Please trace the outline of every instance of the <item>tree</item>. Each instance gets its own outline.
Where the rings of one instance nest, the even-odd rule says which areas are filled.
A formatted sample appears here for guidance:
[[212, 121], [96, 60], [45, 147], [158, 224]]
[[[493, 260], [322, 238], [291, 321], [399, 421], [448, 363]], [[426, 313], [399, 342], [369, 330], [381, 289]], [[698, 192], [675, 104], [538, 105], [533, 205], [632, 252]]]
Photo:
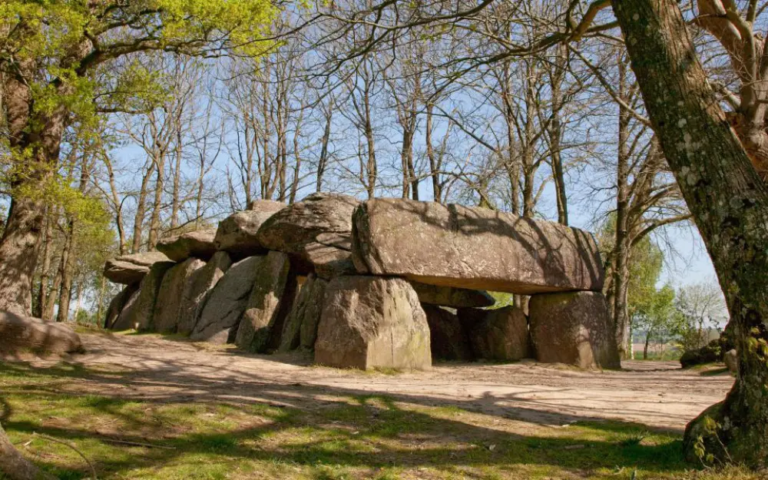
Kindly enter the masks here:
[[645, 338], [643, 353], [643, 359], [647, 359], [649, 346], [652, 340], [666, 340], [679, 330], [680, 316], [675, 308], [675, 291], [671, 286], [666, 285], [659, 289], [654, 287], [633, 310], [632, 317], [632, 330], [644, 330]]
[[[11, 206], [0, 243], [0, 308], [23, 314], [30, 313], [32, 283], [37, 261], [37, 247], [45, 216], [46, 195], [58, 186], [56, 172], [65, 133], [74, 123], [90, 124], [98, 111], [131, 110], [135, 103], [131, 100], [151, 82], [151, 72], [127, 69], [122, 76], [101, 75], [121, 57], [147, 51], [179, 52], [194, 55], [215, 55], [237, 48], [243, 53], [255, 53], [260, 47], [252, 42], [263, 38], [275, 9], [268, 0], [239, 0], [224, 2], [165, 0], [82, 2], [30, 2], [22, 0], [5, 0], [0, 11], [0, 73], [3, 113], [2, 127], [4, 131], [2, 150], [5, 165], [3, 182], [11, 193]], [[19, 459], [0, 429], [0, 472], [12, 479], [35, 477], [34, 468]], [[100, 83], [104, 77], [115, 81]]]
[[753, 165], [747, 151], [726, 117], [699, 61], [679, 5], [673, 0], [622, 0], [613, 3], [613, 10], [625, 37], [630, 60], [661, 147], [705, 243], [726, 298], [735, 332], [735, 342], [739, 358], [739, 370], [735, 384], [723, 403], [712, 406], [686, 428], [684, 445], [688, 456], [706, 455], [726, 461], [742, 462], [754, 466], [763, 466], [768, 455], [768, 402], [764, 388], [768, 380], [768, 254], [768, 189]]
[[685, 286], [679, 290], [676, 302], [676, 308], [681, 320], [678, 326], [678, 335], [684, 351], [697, 349], [708, 343], [710, 329], [718, 329], [727, 322], [728, 318], [722, 293], [717, 283], [705, 282]]

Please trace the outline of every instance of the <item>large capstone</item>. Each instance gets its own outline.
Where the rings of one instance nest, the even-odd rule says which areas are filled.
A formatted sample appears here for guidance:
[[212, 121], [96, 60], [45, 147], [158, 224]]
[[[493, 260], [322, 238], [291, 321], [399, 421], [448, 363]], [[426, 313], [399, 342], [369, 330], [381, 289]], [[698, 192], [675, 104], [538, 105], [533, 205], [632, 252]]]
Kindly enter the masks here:
[[538, 361], [546, 363], [562, 363], [574, 365], [583, 368], [602, 368], [611, 369], [620, 368], [620, 360], [606, 300], [602, 294], [597, 292], [572, 292], [574, 293], [542, 294], [532, 296], [529, 306], [531, 335]]
[[312, 195], [277, 212], [264, 222], [257, 234], [257, 240], [265, 248], [286, 253], [291, 256], [298, 273], [305, 274], [315, 271], [320, 277], [329, 278], [354, 271], [350, 255], [351, 246], [352, 214], [358, 202], [355, 198], [343, 195], [318, 193]]
[[431, 347], [432, 358], [446, 360], [451, 360], [468, 361], [474, 359], [467, 334], [457, 315], [445, 309], [432, 305], [423, 305], [430, 331]]
[[265, 200], [252, 202], [252, 209], [235, 213], [219, 223], [215, 238], [215, 245], [218, 250], [225, 251], [238, 258], [266, 253], [266, 250], [257, 239], [257, 233], [262, 224], [275, 213], [286, 207], [283, 203]]
[[276, 349], [280, 343], [280, 338], [285, 318], [289, 313], [296, 287], [296, 278], [290, 273], [290, 261], [286, 254], [274, 251], [270, 251], [266, 256], [259, 258], [256, 268], [258, 272], [237, 332], [236, 341], [237, 346], [242, 349], [257, 352], [263, 352]]
[[0, 311], [0, 354], [16, 354], [30, 352], [41, 354], [61, 354], [82, 352], [83, 348], [80, 338], [71, 328], [61, 323], [47, 322], [37, 318], [22, 316], [6, 311]]
[[258, 272], [257, 268], [260, 264], [262, 256], [249, 257], [234, 264], [217, 283], [208, 299], [190, 338], [194, 340], [223, 344], [234, 340], [238, 325], [246, 306]]
[[529, 219], [487, 209], [396, 199], [375, 199], [362, 204], [354, 211], [353, 256], [355, 266], [360, 273], [400, 276], [423, 283], [464, 288], [527, 294], [580, 290], [598, 291], [603, 287], [604, 273], [596, 242], [589, 233], [554, 223]]
[[166, 272], [174, 266], [174, 262], [157, 262], [151, 267], [149, 272], [140, 283], [140, 287], [138, 291], [135, 295], [135, 299], [130, 299], [123, 309], [113, 327], [114, 330], [122, 330], [133, 329], [146, 331], [151, 328], [159, 290]]
[[[511, 306], [493, 310], [476, 310], [474, 315], [468, 316], [468, 310], [460, 310], [470, 341], [475, 356], [482, 359], [500, 361], [517, 361], [532, 356], [527, 318], [521, 309]], [[468, 317], [474, 317], [472, 321], [467, 321]]]
[[334, 367], [366, 369], [384, 368], [405, 369], [426, 369], [431, 366], [430, 337], [426, 316], [411, 285], [403, 279], [360, 276], [342, 276], [332, 280], [326, 288], [324, 305], [315, 345], [315, 363]]
[[495, 299], [485, 291], [441, 286], [425, 284], [413, 281], [411, 283], [418, 296], [421, 303], [424, 304], [456, 308], [479, 308], [491, 306], [495, 304]]
[[177, 332], [186, 335], [191, 334], [195, 327], [205, 305], [215, 286], [233, 264], [227, 252], [218, 252], [202, 267], [192, 273], [184, 289], [182, 296]]
[[173, 261], [180, 262], [192, 257], [200, 258], [206, 260], [212, 257], [216, 250], [214, 242], [216, 234], [216, 229], [202, 229], [164, 238], [155, 247]]
[[171, 260], [164, 254], [158, 251], [124, 255], [109, 260], [105, 263], [104, 272], [105, 277], [114, 283], [130, 285], [139, 283], [149, 271], [152, 265], [158, 262], [167, 262]]
[[159, 290], [151, 329], [156, 332], [163, 333], [176, 333], [184, 303], [183, 294], [187, 284], [194, 273], [205, 266], [206, 262], [196, 258], [187, 259], [168, 270], [163, 279]]

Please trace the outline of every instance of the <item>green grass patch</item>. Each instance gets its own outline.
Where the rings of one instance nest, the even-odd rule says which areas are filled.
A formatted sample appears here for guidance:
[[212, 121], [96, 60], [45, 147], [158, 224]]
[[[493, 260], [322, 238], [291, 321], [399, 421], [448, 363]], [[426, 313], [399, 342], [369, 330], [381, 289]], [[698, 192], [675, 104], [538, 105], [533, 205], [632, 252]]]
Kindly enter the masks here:
[[[635, 479], [748, 480], [766, 477], [737, 469], [702, 471], [682, 461], [680, 434], [650, 430], [642, 425], [614, 422], [578, 422], [565, 427], [545, 426], [472, 411], [453, 405], [442, 406], [415, 399], [404, 402], [388, 396], [374, 395], [315, 398], [310, 391], [298, 402], [299, 388], [286, 397], [286, 408], [260, 399], [234, 398], [226, 403], [191, 397], [124, 398], [86, 393], [88, 381], [105, 380], [130, 383], [132, 374], [108, 369], [90, 369], [64, 364], [42, 369], [23, 364], [1, 364], [0, 369], [0, 419], [14, 444], [29, 458], [64, 480], [90, 479], [87, 466], [72, 449], [45, 437], [71, 444], [92, 461], [101, 479], [379, 479]], [[84, 394], [72, 394], [82, 382]], [[66, 394], [56, 387], [67, 382]]]

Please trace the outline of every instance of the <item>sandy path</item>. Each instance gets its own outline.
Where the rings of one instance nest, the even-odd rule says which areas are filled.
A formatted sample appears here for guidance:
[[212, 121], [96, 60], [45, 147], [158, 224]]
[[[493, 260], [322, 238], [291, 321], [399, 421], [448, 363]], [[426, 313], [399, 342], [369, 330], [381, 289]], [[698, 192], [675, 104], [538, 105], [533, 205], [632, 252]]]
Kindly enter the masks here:
[[503, 365], [465, 364], [438, 364], [431, 371], [386, 375], [308, 366], [306, 360], [295, 356], [268, 356], [246, 355], [230, 350], [215, 350], [203, 345], [163, 339], [154, 336], [82, 335], [88, 353], [74, 357], [72, 361], [98, 370], [127, 369], [128, 375], [95, 374], [71, 387], [81, 392], [84, 387], [93, 393], [171, 401], [267, 402], [301, 409], [321, 407], [332, 402], [349, 401], [349, 396], [385, 394], [401, 401], [427, 405], [453, 405], [470, 410], [547, 425], [560, 425], [574, 421], [590, 419], [614, 419], [641, 423], [655, 427], [682, 430], [687, 422], [708, 406], [722, 399], [733, 381], [727, 374], [712, 376], [679, 369], [676, 362], [624, 362], [624, 372], [585, 372], [562, 367], [538, 365], [532, 362]]

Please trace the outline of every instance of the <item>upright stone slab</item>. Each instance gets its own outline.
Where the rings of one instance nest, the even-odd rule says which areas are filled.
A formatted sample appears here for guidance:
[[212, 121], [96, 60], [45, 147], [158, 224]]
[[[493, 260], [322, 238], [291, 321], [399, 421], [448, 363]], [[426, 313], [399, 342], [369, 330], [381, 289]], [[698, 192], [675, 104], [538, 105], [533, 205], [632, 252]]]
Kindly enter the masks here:
[[206, 260], [212, 257], [216, 250], [214, 242], [216, 233], [216, 229], [207, 228], [176, 235], [170, 236], [160, 240], [156, 247], [158, 251], [162, 252], [173, 261], [180, 262], [192, 257], [199, 258]]
[[196, 258], [190, 258], [174, 266], [165, 274], [159, 290], [151, 330], [161, 333], [176, 333], [183, 305], [183, 294], [187, 284], [195, 272], [205, 266], [206, 262]]
[[328, 281], [319, 277], [315, 277], [310, 288], [305, 285], [306, 292], [305, 301], [305, 305], [301, 314], [300, 343], [301, 348], [305, 350], [313, 350], [316, 343], [318, 327], [322, 313], [325, 299], [325, 293], [328, 285]]
[[137, 284], [131, 284], [125, 286], [113, 299], [110, 303], [106, 313], [104, 324], [104, 329], [110, 329], [117, 320], [124, 307], [134, 293], [138, 291], [139, 285]]
[[546, 363], [562, 363], [574, 365], [584, 368], [604, 368], [609, 369], [620, 368], [620, 360], [606, 300], [600, 292], [575, 292], [569, 293], [533, 295], [529, 304], [530, 314], [530, 330], [538, 361]]
[[113, 330], [128, 330], [126, 329], [148, 330], [152, 324], [154, 312], [162, 280], [167, 271], [174, 266], [174, 262], [158, 262], [151, 267], [149, 272], [141, 282], [139, 290], [136, 295], [136, 299], [124, 308], [114, 326]]
[[353, 259], [357, 270], [362, 273], [400, 276], [427, 284], [525, 294], [580, 290], [598, 291], [603, 287], [604, 273], [596, 242], [590, 234], [554, 223], [529, 219], [487, 209], [396, 199], [377, 199], [364, 202], [354, 212]]
[[327, 282], [311, 273], [305, 281], [297, 295], [294, 303], [283, 328], [279, 350], [284, 352], [296, 349], [302, 345], [303, 328], [306, 329], [306, 337], [307, 349], [313, 349], [317, 328], [322, 308], [324, 291]]
[[315, 361], [319, 364], [343, 368], [373, 369], [378, 368], [413, 369], [427, 369], [431, 366], [430, 335], [425, 314], [411, 285], [403, 279], [360, 276], [344, 276], [333, 279], [328, 285], [315, 348]]
[[499, 309], [480, 311], [481, 320], [470, 327], [468, 334], [473, 352], [477, 358], [500, 361], [517, 361], [532, 356], [527, 318], [521, 309], [512, 306]]
[[411, 283], [418, 296], [421, 303], [431, 305], [455, 308], [476, 308], [489, 307], [495, 304], [495, 299], [485, 291], [432, 285], [412, 281]]
[[355, 198], [343, 195], [319, 193], [312, 195], [277, 212], [262, 224], [257, 233], [257, 240], [264, 247], [289, 254], [292, 258], [294, 267], [299, 274], [316, 273], [325, 279], [347, 273], [354, 273], [354, 267], [351, 261], [350, 253], [351, 247], [352, 213], [358, 202]]
[[194, 340], [221, 344], [234, 341], [239, 322], [245, 309], [258, 272], [257, 268], [260, 264], [262, 256], [249, 257], [234, 264], [217, 283], [204, 307], [199, 319], [190, 338]]
[[432, 305], [422, 305], [429, 327], [430, 332], [431, 354], [434, 359], [468, 361], [472, 360], [473, 356], [468, 337], [466, 332], [456, 315], [445, 309]]
[[286, 205], [280, 202], [263, 200], [253, 202], [251, 209], [235, 213], [219, 223], [214, 242], [216, 247], [220, 251], [225, 251], [237, 258], [241, 258], [258, 254], [263, 254], [267, 252], [258, 240], [256, 234], [263, 223], [279, 210], [283, 209]]
[[290, 260], [286, 254], [274, 251], [270, 251], [265, 257], [261, 257], [256, 268], [258, 272], [237, 332], [236, 343], [240, 349], [258, 352], [264, 352], [277, 348], [280, 343], [280, 337], [286, 316], [289, 314], [296, 288], [296, 277], [290, 273]]
[[232, 264], [230, 257], [226, 252], [217, 252], [203, 267], [193, 272], [186, 285], [182, 297], [177, 332], [184, 335], [190, 335], [194, 329], [205, 305], [214, 288], [218, 282], [230, 268]]
[[152, 251], [150, 252], [126, 255], [110, 259], [106, 261], [104, 269], [104, 276], [109, 280], [114, 283], [129, 285], [138, 284], [149, 271], [152, 265], [159, 262], [167, 262], [171, 260], [164, 254], [158, 251]]

